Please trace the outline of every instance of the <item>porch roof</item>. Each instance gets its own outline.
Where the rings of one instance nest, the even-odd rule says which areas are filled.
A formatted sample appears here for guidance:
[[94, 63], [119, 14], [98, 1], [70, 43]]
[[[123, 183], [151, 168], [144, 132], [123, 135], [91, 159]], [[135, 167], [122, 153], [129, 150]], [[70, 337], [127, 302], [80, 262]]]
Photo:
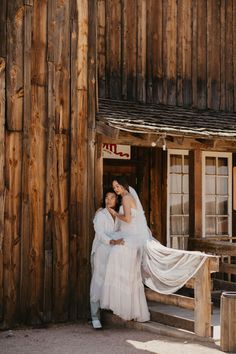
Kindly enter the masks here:
[[106, 99], [99, 99], [99, 110], [97, 113], [97, 125], [101, 124], [115, 129], [133, 133], [143, 133], [166, 134], [176, 136], [181, 136], [185, 135], [194, 137], [211, 138], [236, 139], [236, 113], [231, 113], [220, 111], [190, 109], [174, 106], [159, 104], [143, 104], [135, 102]]

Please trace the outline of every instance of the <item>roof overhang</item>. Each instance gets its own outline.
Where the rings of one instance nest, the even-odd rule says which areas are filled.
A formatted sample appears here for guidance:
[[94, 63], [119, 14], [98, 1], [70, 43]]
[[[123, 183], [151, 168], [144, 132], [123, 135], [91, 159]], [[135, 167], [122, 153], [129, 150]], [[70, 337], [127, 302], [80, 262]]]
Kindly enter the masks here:
[[234, 146], [236, 141], [236, 114], [219, 111], [189, 109], [173, 106], [149, 104], [143, 104], [135, 102], [104, 99], [99, 99], [99, 109], [96, 116], [96, 131], [109, 139], [124, 140], [135, 139], [140, 142], [141, 146], [143, 141], [149, 143], [158, 139], [158, 137], [165, 137], [171, 140], [179, 140], [189, 138], [195, 139], [201, 143], [206, 143], [214, 145], [216, 141], [220, 140], [227, 141]]

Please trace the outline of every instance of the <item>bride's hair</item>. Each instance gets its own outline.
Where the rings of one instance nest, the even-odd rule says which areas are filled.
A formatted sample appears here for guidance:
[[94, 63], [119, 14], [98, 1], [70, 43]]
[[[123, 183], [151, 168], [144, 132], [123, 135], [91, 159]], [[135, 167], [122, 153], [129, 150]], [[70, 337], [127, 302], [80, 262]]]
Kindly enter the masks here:
[[129, 193], [129, 185], [126, 178], [123, 176], [117, 176], [113, 178], [113, 181], [117, 181], [118, 183], [118, 184], [122, 185]]

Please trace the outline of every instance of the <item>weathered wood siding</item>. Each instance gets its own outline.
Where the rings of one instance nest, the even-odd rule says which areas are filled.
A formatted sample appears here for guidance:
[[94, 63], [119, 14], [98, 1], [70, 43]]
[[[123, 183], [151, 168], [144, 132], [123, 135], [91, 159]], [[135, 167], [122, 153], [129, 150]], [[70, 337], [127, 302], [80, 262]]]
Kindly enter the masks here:
[[2, 0], [0, 6], [0, 197], [0, 323], [6, 327], [20, 322], [36, 324], [51, 321], [59, 321], [88, 317], [88, 310], [90, 269], [89, 262], [91, 223], [94, 207], [94, 197], [93, 172], [95, 141], [91, 135], [95, 120], [96, 86], [96, 0], [24, 0], [10, 1]]
[[98, 0], [98, 62], [99, 96], [117, 99], [124, 99], [184, 106], [192, 106], [204, 109], [209, 108], [231, 111], [236, 111], [236, 2], [231, 0], [116, 0]]

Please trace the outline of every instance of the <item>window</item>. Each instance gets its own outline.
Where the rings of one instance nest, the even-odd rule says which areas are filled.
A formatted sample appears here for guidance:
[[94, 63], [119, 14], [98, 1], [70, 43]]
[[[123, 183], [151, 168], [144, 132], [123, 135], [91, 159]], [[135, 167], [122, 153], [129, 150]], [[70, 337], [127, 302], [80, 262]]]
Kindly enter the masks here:
[[182, 150], [168, 150], [168, 183], [167, 190], [168, 194], [167, 211], [167, 243], [168, 247], [180, 249], [187, 249], [187, 242], [189, 234], [189, 160], [188, 151]]
[[231, 236], [232, 234], [231, 228], [232, 210], [232, 155], [229, 153], [205, 152], [203, 154], [203, 232], [203, 237], [210, 237]]

